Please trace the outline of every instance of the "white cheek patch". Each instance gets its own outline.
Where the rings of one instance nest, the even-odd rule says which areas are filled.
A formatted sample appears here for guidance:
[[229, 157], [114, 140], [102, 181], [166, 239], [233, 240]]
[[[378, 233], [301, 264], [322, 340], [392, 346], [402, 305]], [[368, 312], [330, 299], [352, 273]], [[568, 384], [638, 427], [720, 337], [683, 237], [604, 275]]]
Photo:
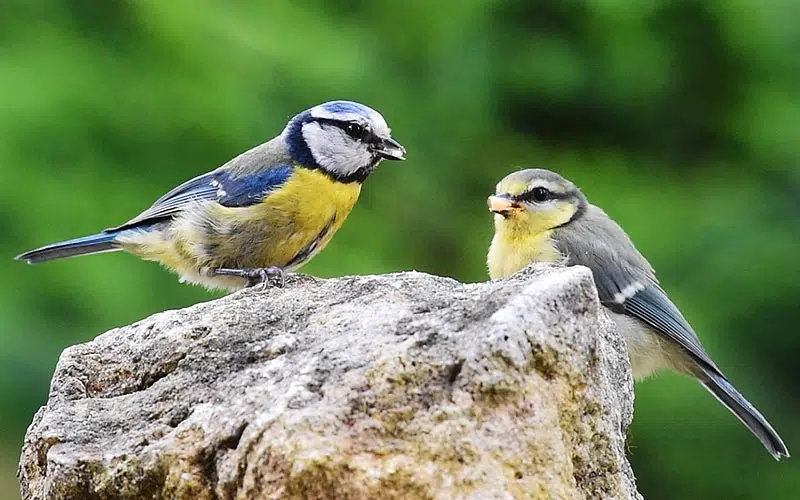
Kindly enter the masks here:
[[645, 289], [646, 286], [640, 282], [637, 281], [627, 285], [624, 289], [619, 292], [615, 293], [613, 298], [616, 303], [623, 304], [626, 300], [631, 298], [639, 292]]
[[333, 126], [324, 127], [315, 121], [303, 125], [302, 131], [303, 137], [314, 159], [321, 167], [336, 174], [349, 175], [364, 167], [368, 166], [373, 160], [372, 155], [365, 144], [350, 137], [342, 130]]

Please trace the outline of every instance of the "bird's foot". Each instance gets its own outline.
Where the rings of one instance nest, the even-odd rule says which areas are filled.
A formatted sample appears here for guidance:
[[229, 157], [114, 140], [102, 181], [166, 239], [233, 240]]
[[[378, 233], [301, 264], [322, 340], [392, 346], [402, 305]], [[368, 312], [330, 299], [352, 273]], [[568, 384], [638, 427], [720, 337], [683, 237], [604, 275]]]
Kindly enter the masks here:
[[274, 266], [262, 268], [245, 268], [241, 269], [221, 268], [213, 269], [213, 274], [217, 276], [232, 276], [242, 278], [247, 280], [247, 287], [259, 286], [259, 290], [263, 291], [272, 286], [283, 288], [286, 280], [284, 271], [281, 268]]

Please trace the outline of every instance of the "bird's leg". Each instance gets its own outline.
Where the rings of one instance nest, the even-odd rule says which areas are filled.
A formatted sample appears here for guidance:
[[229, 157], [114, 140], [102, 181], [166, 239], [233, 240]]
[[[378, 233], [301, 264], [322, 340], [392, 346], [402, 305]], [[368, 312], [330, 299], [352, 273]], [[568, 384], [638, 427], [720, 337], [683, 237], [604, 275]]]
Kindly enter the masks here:
[[214, 276], [230, 276], [242, 278], [247, 280], [247, 286], [252, 287], [259, 284], [261, 290], [265, 290], [271, 285], [281, 288], [285, 287], [285, 274], [281, 268], [273, 266], [263, 268], [245, 268], [241, 269], [225, 268], [218, 268], [210, 269], [209, 272]]

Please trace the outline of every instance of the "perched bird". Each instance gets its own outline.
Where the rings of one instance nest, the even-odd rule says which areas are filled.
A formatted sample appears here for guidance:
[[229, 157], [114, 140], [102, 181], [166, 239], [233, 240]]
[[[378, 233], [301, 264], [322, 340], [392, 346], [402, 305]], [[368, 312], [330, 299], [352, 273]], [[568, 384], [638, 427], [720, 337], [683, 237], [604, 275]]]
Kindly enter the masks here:
[[333, 101], [316, 106], [293, 117], [279, 136], [240, 155], [217, 169], [194, 178], [169, 191], [146, 210], [126, 223], [93, 235], [53, 244], [21, 254], [16, 259], [32, 263], [79, 255], [124, 250], [147, 260], [157, 261], [180, 275], [181, 280], [214, 288], [233, 290], [258, 283], [283, 285], [284, 271], [294, 271], [322, 250], [342, 224], [357, 201], [362, 183], [383, 159], [404, 160], [405, 149], [390, 136], [390, 129], [382, 116], [371, 108], [355, 102]]
[[735, 389], [704, 350], [695, 332], [661, 287], [650, 264], [637, 250], [625, 232], [601, 209], [589, 203], [577, 187], [556, 173], [541, 169], [527, 169], [510, 174], [497, 184], [495, 195], [488, 198], [489, 210], [494, 213], [495, 232], [488, 255], [488, 269], [492, 279], [506, 277], [534, 262], [563, 263], [567, 265], [583, 265], [591, 270], [602, 303], [626, 341], [635, 379], [642, 378], [659, 369], [668, 368], [695, 378], [724, 405], [738, 417], [776, 459], [790, 455], [781, 439], [764, 417]]

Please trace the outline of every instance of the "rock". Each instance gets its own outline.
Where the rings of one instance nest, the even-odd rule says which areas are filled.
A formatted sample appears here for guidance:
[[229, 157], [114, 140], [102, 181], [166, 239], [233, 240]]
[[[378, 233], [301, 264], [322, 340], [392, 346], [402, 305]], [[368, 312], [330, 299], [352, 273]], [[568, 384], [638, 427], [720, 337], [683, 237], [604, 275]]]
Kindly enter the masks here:
[[632, 417], [632, 382], [624, 344], [600, 307], [589, 269], [536, 267], [504, 281], [464, 285], [453, 280], [415, 272], [321, 280], [299, 275], [290, 277], [285, 289], [248, 290], [185, 309], [161, 313], [64, 350], [56, 368], [47, 404], [38, 411], [26, 435], [19, 471], [23, 497], [40, 499], [425, 498], [640, 498], [624, 450], [626, 429]]

